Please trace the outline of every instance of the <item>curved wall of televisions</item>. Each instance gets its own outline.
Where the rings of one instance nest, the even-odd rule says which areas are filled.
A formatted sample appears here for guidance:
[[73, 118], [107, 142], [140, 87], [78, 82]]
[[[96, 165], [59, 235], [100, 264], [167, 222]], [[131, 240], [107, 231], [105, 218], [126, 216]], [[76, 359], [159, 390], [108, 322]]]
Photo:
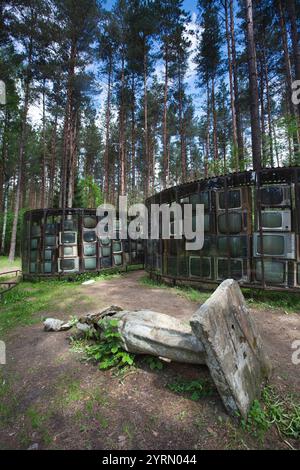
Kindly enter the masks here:
[[96, 233], [96, 227], [98, 220], [95, 209], [40, 209], [26, 212], [24, 216], [22, 239], [22, 272], [25, 277], [33, 277], [63, 275], [90, 272], [96, 272], [111, 268], [124, 268], [128, 265], [144, 264], [144, 248], [142, 240], [120, 240], [117, 231], [115, 240], [106, 239], [98, 240]]
[[287, 168], [263, 169], [258, 172], [251, 171], [210, 178], [180, 185], [163, 191], [147, 199], [148, 210], [151, 211], [151, 204], [169, 204], [176, 202], [183, 205], [188, 202], [192, 204], [205, 204], [205, 241], [202, 250], [194, 251], [185, 251], [185, 238], [177, 240], [173, 238], [169, 239], [148, 240], [145, 249], [145, 268], [153, 276], [162, 277], [191, 284], [216, 284], [227, 278], [233, 278], [245, 286], [279, 290], [281, 289], [300, 290], [300, 254], [299, 249], [300, 221], [299, 217], [300, 203], [300, 167]]

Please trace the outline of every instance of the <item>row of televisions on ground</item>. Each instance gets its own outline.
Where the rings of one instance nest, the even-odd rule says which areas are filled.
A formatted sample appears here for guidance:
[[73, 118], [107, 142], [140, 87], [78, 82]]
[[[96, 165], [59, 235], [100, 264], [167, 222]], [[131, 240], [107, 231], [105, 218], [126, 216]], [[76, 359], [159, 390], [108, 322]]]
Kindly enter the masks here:
[[220, 257], [216, 258], [193, 256], [188, 256], [180, 258], [168, 258], [163, 263], [163, 257], [155, 254], [152, 258], [146, 257], [146, 269], [150, 271], [155, 271], [174, 278], [187, 279], [191, 281], [214, 282], [220, 282], [228, 278], [232, 278], [243, 284], [255, 284], [262, 285], [263, 279], [266, 285], [281, 287], [300, 287], [300, 263], [285, 260], [273, 259], [253, 259], [252, 269], [248, 259], [241, 259], [237, 258], [233, 259], [224, 258]]

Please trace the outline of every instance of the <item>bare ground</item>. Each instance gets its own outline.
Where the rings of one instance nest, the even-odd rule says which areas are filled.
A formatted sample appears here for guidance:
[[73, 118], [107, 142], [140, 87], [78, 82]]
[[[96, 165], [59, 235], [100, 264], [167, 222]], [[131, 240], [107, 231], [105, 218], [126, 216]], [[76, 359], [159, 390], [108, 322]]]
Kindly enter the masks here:
[[[34, 443], [41, 449], [165, 449], [289, 448], [273, 428], [262, 442], [244, 431], [238, 423], [227, 416], [217, 392], [214, 388], [213, 394], [196, 402], [170, 391], [166, 385], [180, 378], [187, 379], [210, 378], [206, 367], [171, 364], [167, 364], [162, 371], [153, 371], [140, 360], [135, 370], [124, 377], [115, 376], [112, 371], [101, 372], [97, 366], [80, 360], [81, 356], [71, 351], [67, 339], [70, 333], [45, 333], [41, 323], [12, 330], [6, 338], [8, 364], [0, 370], [5, 381], [6, 392], [1, 404], [4, 417], [0, 426], [0, 449], [28, 448]], [[89, 304], [78, 301], [72, 313], [78, 315], [99, 310], [103, 307], [114, 304], [129, 309], [147, 308], [169, 314], [187, 320], [197, 308], [197, 304], [187, 300], [170, 289], [151, 288], [140, 284], [139, 279], [145, 273], [135, 272], [118, 278], [80, 287], [80, 296], [89, 297]], [[292, 364], [292, 342], [300, 337], [300, 319], [298, 314], [287, 315], [283, 312], [252, 310], [252, 314], [259, 327], [274, 369], [272, 382], [284, 392], [300, 393], [300, 380], [299, 367]], [[53, 312], [43, 312], [62, 319], [69, 319], [68, 298]], [[290, 441], [293, 447], [300, 448], [299, 442]]]

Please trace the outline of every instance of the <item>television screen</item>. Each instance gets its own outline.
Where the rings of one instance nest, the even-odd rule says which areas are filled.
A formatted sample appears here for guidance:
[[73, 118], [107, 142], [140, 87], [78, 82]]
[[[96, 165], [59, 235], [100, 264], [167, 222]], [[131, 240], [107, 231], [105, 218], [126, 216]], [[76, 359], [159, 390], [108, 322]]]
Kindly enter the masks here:
[[[233, 234], [242, 232], [243, 227], [242, 220], [242, 213], [240, 212], [229, 212], [228, 214], [224, 213], [218, 216], [218, 228], [220, 233], [229, 233]], [[228, 215], [228, 220], [227, 218]]]
[[[288, 199], [290, 199], [290, 189], [287, 189], [287, 187], [277, 186], [269, 186], [261, 188], [261, 202], [263, 205], [272, 206], [276, 206], [281, 205], [284, 203], [286, 191], [288, 190]], [[289, 200], [288, 203], [290, 202]]]
[[[229, 209], [240, 208], [241, 206], [241, 192], [238, 188], [238, 190], [229, 190], [227, 193], [227, 208]], [[219, 209], [226, 209], [226, 195], [225, 191], [221, 191], [223, 192], [219, 192]]]
[[56, 234], [56, 224], [46, 224], [45, 227], [45, 234], [54, 235]]
[[263, 229], [264, 228], [272, 229], [277, 228], [282, 226], [282, 213], [280, 212], [275, 211], [273, 212], [262, 212], [261, 217], [261, 221]]
[[104, 245], [110, 245], [111, 241], [110, 238], [106, 237], [105, 238], [101, 238], [101, 244]]
[[112, 258], [110, 257], [103, 257], [105, 258], [101, 258], [101, 267], [104, 268], [108, 268], [112, 266]]
[[96, 244], [94, 243], [90, 244], [84, 244], [83, 246], [83, 250], [84, 256], [96, 256]]
[[60, 247], [60, 256], [63, 257], [73, 257], [77, 256], [77, 246], [62, 246], [64, 247]]
[[96, 232], [94, 231], [87, 231], [83, 233], [83, 238], [84, 242], [95, 242], [97, 238], [96, 236]]
[[113, 243], [113, 251], [114, 253], [121, 252], [122, 250], [122, 243], [118, 241], [116, 242], [115, 240]]
[[113, 257], [114, 261], [114, 265], [120, 266], [123, 263], [122, 256], [121, 254], [114, 254]]
[[96, 257], [92, 257], [94, 258], [85, 258], [84, 261], [84, 269], [89, 270], [95, 270], [97, 267], [97, 262]]
[[77, 233], [75, 232], [65, 232], [60, 234], [61, 235], [60, 240], [62, 244], [77, 244]]
[[238, 258], [247, 257], [247, 237], [243, 236], [237, 237], [239, 236], [229, 236], [231, 237], [219, 236], [217, 242], [217, 246], [218, 256], [224, 256], [229, 257], [229, 255], [234, 258]]
[[52, 235], [46, 235], [45, 238], [45, 246], [56, 246], [56, 236]]
[[193, 276], [203, 278], [210, 278], [211, 276], [211, 260], [210, 258], [190, 257], [190, 276]]
[[[286, 264], [285, 262], [270, 260], [264, 260], [264, 278], [266, 283], [275, 284], [284, 284], [285, 280], [286, 272]], [[256, 280], [262, 282], [262, 261], [258, 260], [256, 262]]]
[[[263, 252], [265, 255], [274, 256], [281, 256], [285, 254], [285, 243], [284, 236], [282, 235], [275, 235], [271, 234], [269, 235], [263, 235]], [[262, 254], [261, 238], [260, 234], [257, 238], [257, 253]]]
[[47, 261], [51, 261], [52, 259], [52, 252], [53, 254], [52, 250], [45, 250], [44, 253], [44, 260]]
[[38, 245], [38, 241], [40, 240], [37, 239], [32, 239], [30, 245], [32, 250], [33, 249], [37, 249]]
[[44, 273], [51, 273], [52, 271], [52, 263], [50, 262], [44, 262], [43, 267]]
[[61, 259], [60, 262], [60, 268], [64, 270], [70, 271], [71, 270], [75, 270], [76, 266], [75, 259], [69, 258], [71, 259], [65, 258], [67, 259]]
[[64, 231], [74, 231], [75, 229], [75, 222], [71, 219], [65, 219], [63, 223]]
[[105, 246], [101, 248], [102, 256], [103, 257], [111, 256], [111, 248], [112, 247], [108, 246], [109, 247]]
[[97, 220], [96, 216], [94, 216], [90, 215], [90, 216], [87, 215], [83, 217], [83, 224], [84, 228], [89, 229], [93, 229], [95, 228], [97, 224]]
[[41, 229], [40, 225], [34, 225], [36, 224], [32, 225], [31, 230], [31, 236], [34, 237], [40, 237], [41, 233]]
[[31, 262], [30, 265], [30, 273], [36, 273], [37, 271], [37, 263]]
[[240, 280], [243, 276], [243, 264], [242, 260], [232, 259], [231, 260], [219, 258], [217, 261], [218, 277], [220, 279], [225, 279], [229, 277], [229, 276], [234, 279], [236, 280]]
[[204, 192], [197, 193], [190, 196], [190, 204], [203, 204], [205, 209], [209, 209], [210, 205], [210, 198], [209, 191], [202, 191]]
[[30, 255], [30, 261], [37, 261], [38, 253], [38, 251], [36, 250], [31, 250]]

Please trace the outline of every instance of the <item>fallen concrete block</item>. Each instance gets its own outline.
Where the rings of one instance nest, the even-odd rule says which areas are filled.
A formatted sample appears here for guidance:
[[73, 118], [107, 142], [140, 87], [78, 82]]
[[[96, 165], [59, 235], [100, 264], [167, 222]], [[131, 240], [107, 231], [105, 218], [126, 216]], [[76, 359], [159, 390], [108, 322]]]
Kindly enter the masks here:
[[206, 354], [206, 363], [225, 406], [230, 414], [235, 415], [239, 412], [245, 418], [254, 400], [260, 397], [262, 385], [270, 372], [270, 368], [268, 360], [264, 353], [262, 340], [255, 327], [245, 303], [243, 295], [237, 282], [229, 278], [221, 284], [212, 295], [194, 314], [190, 322], [193, 332], [202, 344]]
[[58, 319], [52, 318], [48, 318], [43, 322], [45, 331], [65, 331], [71, 328], [72, 328], [73, 325], [72, 324], [68, 322], [66, 323], [63, 321]]
[[205, 364], [205, 354], [201, 343], [192, 332], [190, 325], [182, 322], [175, 318], [168, 315], [148, 310], [143, 310], [139, 311], [120, 311], [109, 318], [118, 320], [118, 330], [120, 334], [123, 348], [127, 351], [138, 354], [147, 354], [168, 359], [176, 362], [196, 364]]

